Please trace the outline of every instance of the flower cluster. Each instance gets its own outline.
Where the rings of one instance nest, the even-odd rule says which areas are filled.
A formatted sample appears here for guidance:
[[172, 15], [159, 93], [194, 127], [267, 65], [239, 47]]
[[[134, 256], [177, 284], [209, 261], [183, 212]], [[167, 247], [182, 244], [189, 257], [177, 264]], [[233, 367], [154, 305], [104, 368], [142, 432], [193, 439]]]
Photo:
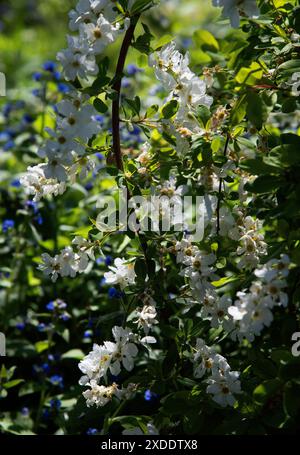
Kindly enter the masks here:
[[79, 364], [79, 368], [84, 374], [80, 380], [80, 384], [91, 388], [82, 393], [87, 401], [88, 406], [96, 405], [97, 406], [103, 406], [115, 396], [120, 399], [124, 396], [127, 398], [130, 393], [134, 391], [135, 387], [131, 384], [127, 388], [120, 390], [116, 384], [106, 387], [103, 385], [99, 385], [100, 380], [107, 377], [109, 371], [114, 377], [120, 374], [122, 365], [128, 371], [132, 370], [134, 366], [134, 358], [138, 355], [138, 350], [134, 341], [134, 334], [127, 328], [123, 329], [122, 327], [115, 326], [112, 330], [115, 342], [107, 341], [102, 345], [94, 344], [93, 349]]
[[122, 20], [121, 12], [116, 3], [111, 0], [80, 0], [77, 5], [75, 10], [71, 10], [69, 14], [70, 21], [69, 24], [70, 31], [78, 33], [75, 35], [67, 35], [68, 47], [58, 53], [57, 57], [63, 66], [66, 79], [73, 81], [77, 78], [87, 79], [90, 76], [95, 76], [98, 72], [98, 67], [96, 61], [96, 56], [102, 53], [108, 44], [112, 44], [128, 25], [128, 19]]
[[180, 241], [176, 242], [175, 246], [176, 258], [177, 263], [181, 263], [183, 267], [179, 275], [186, 277], [189, 281], [189, 285], [192, 292], [192, 295], [196, 302], [203, 303], [207, 293], [215, 293], [214, 288], [210, 281], [218, 280], [218, 276], [214, 273], [216, 269], [213, 266], [216, 260], [216, 256], [212, 253], [207, 253], [200, 250], [197, 246], [192, 243], [192, 238], [184, 238]]
[[206, 92], [206, 83], [190, 70], [189, 65], [189, 57], [187, 53], [183, 56], [176, 48], [176, 44], [172, 42], [162, 47], [158, 53], [149, 55], [149, 64], [155, 68], [155, 74], [157, 78], [163, 85], [165, 90], [169, 92], [168, 101], [175, 99], [179, 103], [179, 107], [175, 117], [175, 123], [178, 128], [186, 128], [196, 133], [198, 126], [195, 116], [196, 108], [200, 105], [211, 106], [213, 99]]
[[71, 91], [67, 96], [68, 98], [61, 101], [56, 105], [57, 116], [56, 123], [56, 130], [54, 131], [48, 128], [46, 130], [50, 137], [38, 151], [39, 157], [46, 158], [46, 162], [28, 168], [27, 173], [21, 178], [21, 182], [29, 194], [34, 194], [34, 200], [38, 200], [45, 196], [52, 194], [56, 195], [64, 192], [66, 187], [65, 183], [69, 178], [73, 180], [78, 172], [83, 179], [94, 167], [94, 163], [88, 156], [84, 156], [87, 144], [90, 139], [100, 131], [101, 127], [99, 123], [96, 119], [97, 112], [91, 104], [87, 103], [89, 97]]
[[73, 247], [65, 247], [60, 253], [52, 257], [47, 253], [43, 253], [41, 257], [42, 257], [43, 263], [40, 264], [38, 268], [46, 275], [51, 276], [52, 281], [55, 282], [59, 275], [63, 277], [68, 277], [66, 276], [75, 277], [76, 273], [81, 273], [85, 271], [88, 265], [89, 261], [89, 253], [79, 248], [76, 254], [72, 248]]
[[194, 376], [197, 378], [202, 378], [207, 373], [211, 374], [207, 381], [208, 385], [206, 390], [208, 394], [213, 394], [212, 399], [217, 403], [223, 407], [228, 406], [234, 406], [236, 400], [233, 394], [237, 394], [241, 392], [241, 387], [239, 379], [239, 373], [236, 371], [232, 371], [228, 363], [224, 357], [216, 353], [214, 349], [210, 347], [208, 347], [202, 339], [197, 339], [196, 346], [196, 352], [193, 359], [194, 367]]
[[272, 259], [266, 263], [263, 267], [257, 269], [253, 272], [260, 281], [254, 281], [251, 285], [249, 291], [242, 291], [237, 293], [238, 299], [227, 309], [234, 322], [234, 329], [231, 334], [232, 339], [238, 338], [241, 342], [244, 338], [252, 342], [256, 336], [260, 335], [264, 327], [269, 326], [273, 319], [272, 308], [280, 306], [286, 307], [288, 302], [288, 297], [284, 290], [287, 286], [286, 277], [288, 277], [290, 260], [287, 255], [282, 254], [280, 260]]

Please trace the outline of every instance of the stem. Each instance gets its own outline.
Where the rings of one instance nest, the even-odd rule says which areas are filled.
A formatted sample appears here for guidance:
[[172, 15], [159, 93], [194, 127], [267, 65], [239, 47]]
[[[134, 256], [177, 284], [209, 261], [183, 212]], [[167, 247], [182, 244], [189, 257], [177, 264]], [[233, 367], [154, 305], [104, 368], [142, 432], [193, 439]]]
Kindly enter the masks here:
[[[217, 214], [217, 234], [219, 233], [220, 229], [220, 213], [221, 195], [223, 179], [224, 178], [220, 177], [218, 195], [218, 199], [216, 212]], [[230, 138], [230, 134], [228, 133], [227, 132], [227, 136], [224, 149], [224, 153], [223, 154], [225, 158], [226, 156]]]
[[123, 165], [121, 148], [120, 139], [120, 115], [119, 117], [120, 107], [121, 83], [122, 82], [124, 66], [128, 51], [134, 35], [135, 28], [139, 19], [140, 15], [136, 15], [131, 18], [130, 25], [125, 34], [123, 42], [121, 48], [117, 64], [116, 71], [112, 88], [116, 92], [116, 96], [112, 103], [112, 128], [113, 146], [113, 150], [115, 157], [116, 164], [119, 170], [123, 170]]

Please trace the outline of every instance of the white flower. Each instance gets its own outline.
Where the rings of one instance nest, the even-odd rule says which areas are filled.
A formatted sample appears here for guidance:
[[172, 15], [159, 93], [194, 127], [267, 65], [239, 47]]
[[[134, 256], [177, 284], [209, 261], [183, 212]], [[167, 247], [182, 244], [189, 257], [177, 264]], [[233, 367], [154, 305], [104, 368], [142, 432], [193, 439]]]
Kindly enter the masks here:
[[133, 335], [128, 329], [124, 329], [121, 327], [115, 326], [112, 330], [113, 335], [115, 339], [115, 342], [106, 341], [104, 344], [105, 347], [108, 351], [111, 357], [111, 361], [109, 367], [112, 374], [116, 376], [120, 373], [121, 369], [121, 362], [127, 371], [131, 371], [134, 366], [134, 358], [138, 354], [138, 350], [135, 344], [129, 341], [132, 339]]
[[76, 41], [74, 37], [68, 37], [69, 44], [68, 48], [58, 52], [57, 56], [57, 60], [62, 64], [66, 80], [74, 81], [77, 77], [87, 79], [87, 76], [90, 75], [95, 76], [98, 72], [98, 67], [96, 63], [95, 56], [89, 53], [89, 50], [84, 43], [78, 40]]
[[96, 112], [93, 106], [89, 104], [85, 105], [78, 109], [77, 104], [69, 100], [64, 100], [57, 105], [58, 111], [61, 116], [58, 119], [58, 126], [63, 132], [67, 137], [73, 138], [78, 137], [86, 142], [94, 135], [100, 131], [101, 127], [98, 122], [94, 120]]
[[39, 152], [40, 156], [45, 156], [46, 154], [48, 160], [46, 164], [41, 164], [41, 168], [43, 171], [46, 179], [55, 179], [61, 182], [65, 182], [68, 178], [68, 174], [66, 168], [68, 166], [73, 162], [73, 156], [69, 153], [63, 153], [59, 148], [58, 144], [52, 141], [48, 141], [45, 145]]
[[224, 374], [215, 372], [211, 378], [206, 382], [208, 382], [207, 393], [211, 394], [213, 395], [212, 399], [217, 403], [223, 407], [228, 406], [234, 406], [236, 400], [233, 394], [241, 392], [241, 388], [239, 379], [239, 373], [235, 371], [231, 371], [228, 367], [224, 372]]
[[214, 278], [214, 274], [215, 268], [210, 266], [216, 261], [216, 257], [213, 253], [207, 254], [198, 250], [194, 256], [187, 256], [184, 260], [184, 264], [188, 266], [183, 269], [180, 275], [186, 276], [190, 278], [194, 283], [199, 279], [205, 277], [209, 277]]
[[26, 193], [34, 195], [33, 201], [39, 201], [43, 197], [50, 195], [55, 195], [62, 194], [66, 189], [65, 183], [63, 182], [58, 183], [56, 180], [51, 179], [47, 179], [44, 174], [43, 168], [44, 164], [40, 164], [35, 166], [27, 168], [27, 173], [22, 176], [20, 180], [21, 184], [24, 186]]
[[134, 322], [138, 324], [138, 327], [142, 327], [147, 336], [149, 332], [153, 325], [157, 324], [158, 320], [156, 319], [157, 315], [157, 312], [155, 307], [156, 305], [155, 301], [149, 296], [146, 297], [149, 297], [148, 302], [144, 305], [142, 309], [137, 309], [136, 313], [138, 319]]
[[203, 306], [201, 310], [201, 317], [205, 318], [209, 316], [211, 323], [212, 328], [216, 328], [223, 324], [224, 328], [229, 325], [225, 323], [228, 321], [228, 309], [232, 304], [231, 298], [225, 295], [220, 298], [217, 296], [210, 294], [205, 296], [203, 302]]
[[179, 241], [175, 244], [176, 258], [176, 262], [178, 263], [182, 263], [186, 264], [190, 262], [191, 258], [199, 251], [197, 247], [191, 243], [191, 239], [189, 238], [184, 238], [180, 241]]
[[86, 385], [89, 381], [94, 380], [98, 381], [102, 377], [106, 375], [108, 368], [110, 364], [111, 358], [110, 352], [103, 346], [97, 345], [99, 344], [94, 344], [92, 350], [84, 359], [80, 361], [79, 365], [79, 369], [84, 373], [79, 382], [82, 385]]
[[203, 339], [197, 339], [196, 344], [196, 352], [193, 357], [194, 369], [194, 375], [197, 379], [203, 377], [205, 373], [211, 371], [214, 363], [214, 359], [216, 355], [215, 350], [209, 347], [205, 343]]
[[189, 62], [188, 55], [184, 57], [176, 48], [176, 42], [171, 42], [162, 47], [162, 49], [158, 53], [149, 55], [149, 65], [155, 67], [155, 75], [158, 80], [162, 82], [166, 89], [171, 90], [175, 88], [177, 84], [177, 79], [181, 73], [186, 73], [185, 79], [188, 79], [190, 74], [192, 74], [188, 67]]
[[91, 8], [91, 4], [90, 0], [79, 0], [79, 1], [76, 6], [76, 10], [72, 10], [69, 12], [69, 16], [70, 20], [69, 25], [70, 30], [74, 31], [78, 30], [79, 26], [80, 23], [85, 22], [83, 23], [95, 22], [97, 18], [97, 17], [94, 12]]
[[57, 255], [53, 257], [52, 257], [47, 253], [43, 253], [41, 256], [43, 263], [38, 266], [38, 269], [42, 271], [46, 275], [51, 275], [51, 278], [54, 283], [56, 281], [61, 270], [61, 268], [60, 257]]
[[90, 52], [96, 54], [101, 53], [109, 44], [113, 43], [119, 34], [120, 24], [118, 23], [114, 26], [101, 14], [96, 23], [90, 23], [86, 24], [84, 23], [80, 24], [80, 33], [83, 39], [87, 39], [91, 45]]
[[139, 155], [136, 159], [142, 166], [147, 166], [147, 164], [151, 161], [152, 157], [149, 151], [150, 147], [150, 145], [147, 141], [141, 148], [141, 152]]
[[240, 14], [245, 15], [249, 17], [254, 18], [259, 16], [259, 11], [255, 0], [213, 0], [213, 5], [219, 7], [223, 7], [223, 15], [230, 18], [231, 25], [236, 28], [239, 27], [240, 21]]
[[104, 275], [107, 284], [114, 284], [112, 285], [118, 284], [123, 289], [129, 285], [134, 284], [136, 275], [134, 269], [134, 263], [128, 263], [125, 259], [117, 258], [114, 261], [114, 266], [109, 266], [110, 272], [106, 272]]
[[113, 396], [118, 396], [119, 392], [118, 386], [114, 383], [109, 386], [98, 385], [96, 381], [92, 380], [87, 385], [91, 387], [82, 393], [86, 400], [86, 404], [89, 408], [94, 405], [97, 407], [101, 407], [105, 406], [108, 402], [112, 400]]

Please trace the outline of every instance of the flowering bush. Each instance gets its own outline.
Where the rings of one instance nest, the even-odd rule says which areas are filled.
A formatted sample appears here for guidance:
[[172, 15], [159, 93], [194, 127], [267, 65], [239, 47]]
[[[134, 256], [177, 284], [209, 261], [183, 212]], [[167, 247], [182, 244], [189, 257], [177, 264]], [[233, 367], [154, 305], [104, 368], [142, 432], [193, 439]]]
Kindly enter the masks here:
[[176, 36], [170, 23], [158, 28], [157, 17], [167, 18], [172, 4], [150, 0], [81, 0], [70, 10], [67, 47], [57, 53], [58, 64], [49, 61], [33, 76], [36, 83], [32, 105], [13, 100], [3, 106], [0, 138], [5, 166], [3, 181], [11, 190], [2, 187], [1, 288], [1, 330], [6, 334], [8, 362], [14, 356], [19, 360], [1, 368], [0, 391], [3, 407], [0, 430], [13, 433], [100, 434], [254, 434], [296, 431], [300, 412], [299, 389], [300, 360], [292, 354], [292, 339], [299, 325], [299, 230], [298, 177], [299, 167], [298, 89], [300, 10], [297, 1], [213, 0], [207, 14], [212, 19], [202, 26], [191, 22], [188, 36]]

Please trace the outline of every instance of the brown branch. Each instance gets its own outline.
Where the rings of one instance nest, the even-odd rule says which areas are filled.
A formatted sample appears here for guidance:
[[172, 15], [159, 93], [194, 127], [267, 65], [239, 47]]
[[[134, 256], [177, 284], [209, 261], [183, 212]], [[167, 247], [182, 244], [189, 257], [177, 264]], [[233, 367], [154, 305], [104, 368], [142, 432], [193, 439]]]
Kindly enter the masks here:
[[[220, 229], [220, 213], [221, 195], [223, 179], [224, 178], [220, 177], [218, 195], [218, 199], [216, 212], [217, 214], [217, 234], [219, 233]], [[223, 154], [225, 158], [226, 156], [230, 138], [230, 134], [228, 132], [227, 135]]]
[[131, 44], [133, 38], [136, 25], [140, 16], [141, 15], [137, 15], [132, 17], [129, 27], [126, 32], [123, 41], [120, 51], [115, 74], [114, 81], [112, 88], [116, 93], [116, 95], [112, 103], [112, 129], [113, 147], [113, 151], [115, 158], [116, 164], [119, 170], [123, 170], [123, 165], [121, 148], [120, 137], [120, 106], [121, 84], [123, 76], [123, 72], [128, 50]]

